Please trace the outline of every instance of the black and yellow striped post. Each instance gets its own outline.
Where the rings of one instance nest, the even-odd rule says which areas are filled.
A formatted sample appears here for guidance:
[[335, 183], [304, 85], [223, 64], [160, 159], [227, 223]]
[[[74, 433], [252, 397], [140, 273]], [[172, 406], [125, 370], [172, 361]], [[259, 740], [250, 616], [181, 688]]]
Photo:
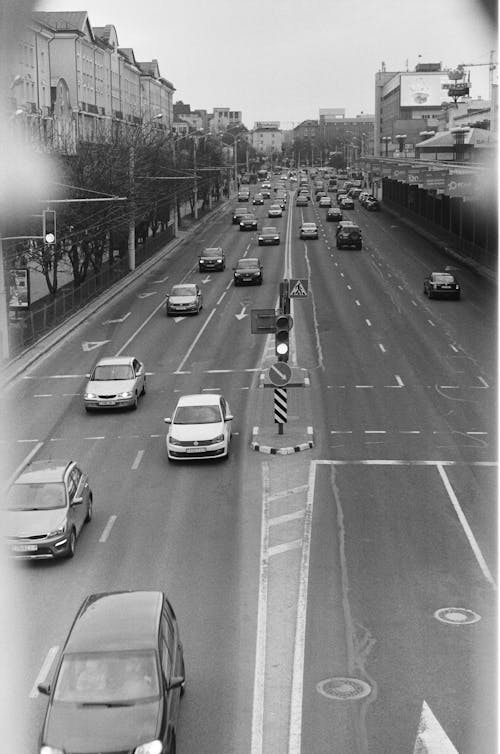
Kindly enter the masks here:
[[274, 422], [278, 424], [278, 433], [283, 435], [283, 424], [287, 422], [287, 388], [274, 388]]

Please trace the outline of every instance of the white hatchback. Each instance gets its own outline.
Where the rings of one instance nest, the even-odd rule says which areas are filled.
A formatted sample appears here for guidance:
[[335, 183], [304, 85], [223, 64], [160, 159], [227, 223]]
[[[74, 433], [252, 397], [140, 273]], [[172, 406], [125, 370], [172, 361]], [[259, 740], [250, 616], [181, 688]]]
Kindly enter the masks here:
[[193, 460], [201, 458], [228, 458], [231, 435], [231, 422], [233, 418], [227, 401], [219, 394], [204, 393], [180, 396], [172, 417], [167, 417], [163, 420], [170, 425], [166, 438], [167, 457], [169, 461], [176, 460]]

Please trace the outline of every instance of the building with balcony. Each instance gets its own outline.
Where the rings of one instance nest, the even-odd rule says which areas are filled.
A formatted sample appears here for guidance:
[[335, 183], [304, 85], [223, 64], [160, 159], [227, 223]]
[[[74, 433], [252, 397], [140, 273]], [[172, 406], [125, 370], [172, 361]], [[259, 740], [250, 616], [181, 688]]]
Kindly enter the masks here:
[[209, 119], [208, 128], [213, 133], [219, 133], [232, 128], [238, 127], [242, 125], [242, 111], [233, 111], [225, 107], [214, 108], [212, 116]]

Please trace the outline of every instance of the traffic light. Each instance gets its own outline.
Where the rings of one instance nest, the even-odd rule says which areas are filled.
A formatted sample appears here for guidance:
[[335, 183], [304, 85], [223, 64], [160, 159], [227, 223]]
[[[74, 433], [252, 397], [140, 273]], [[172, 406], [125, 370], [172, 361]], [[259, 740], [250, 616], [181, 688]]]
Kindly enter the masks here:
[[287, 314], [278, 314], [275, 319], [275, 351], [279, 361], [287, 362], [289, 357], [289, 332], [293, 323], [291, 316]]
[[56, 212], [53, 210], [43, 210], [43, 238], [44, 242], [51, 245], [55, 243], [56, 239]]

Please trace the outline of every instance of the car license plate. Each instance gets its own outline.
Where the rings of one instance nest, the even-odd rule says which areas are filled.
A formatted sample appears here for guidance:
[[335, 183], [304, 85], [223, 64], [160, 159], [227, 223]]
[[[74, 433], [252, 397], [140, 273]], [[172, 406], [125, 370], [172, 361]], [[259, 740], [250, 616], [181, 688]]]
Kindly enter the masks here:
[[205, 452], [206, 448], [203, 446], [197, 446], [195, 447], [190, 447], [186, 449], [186, 452], [189, 453], [194, 453]]
[[443, 284], [442, 286], [441, 284], [441, 289], [451, 289], [451, 285]]
[[20, 544], [16, 545], [12, 545], [12, 550], [15, 552], [32, 552], [37, 551], [37, 545], [23, 544]]
[[100, 405], [109, 406], [114, 406], [116, 405], [116, 401], [112, 400], [113, 401], [104, 400], [102, 401], [100, 401]]

